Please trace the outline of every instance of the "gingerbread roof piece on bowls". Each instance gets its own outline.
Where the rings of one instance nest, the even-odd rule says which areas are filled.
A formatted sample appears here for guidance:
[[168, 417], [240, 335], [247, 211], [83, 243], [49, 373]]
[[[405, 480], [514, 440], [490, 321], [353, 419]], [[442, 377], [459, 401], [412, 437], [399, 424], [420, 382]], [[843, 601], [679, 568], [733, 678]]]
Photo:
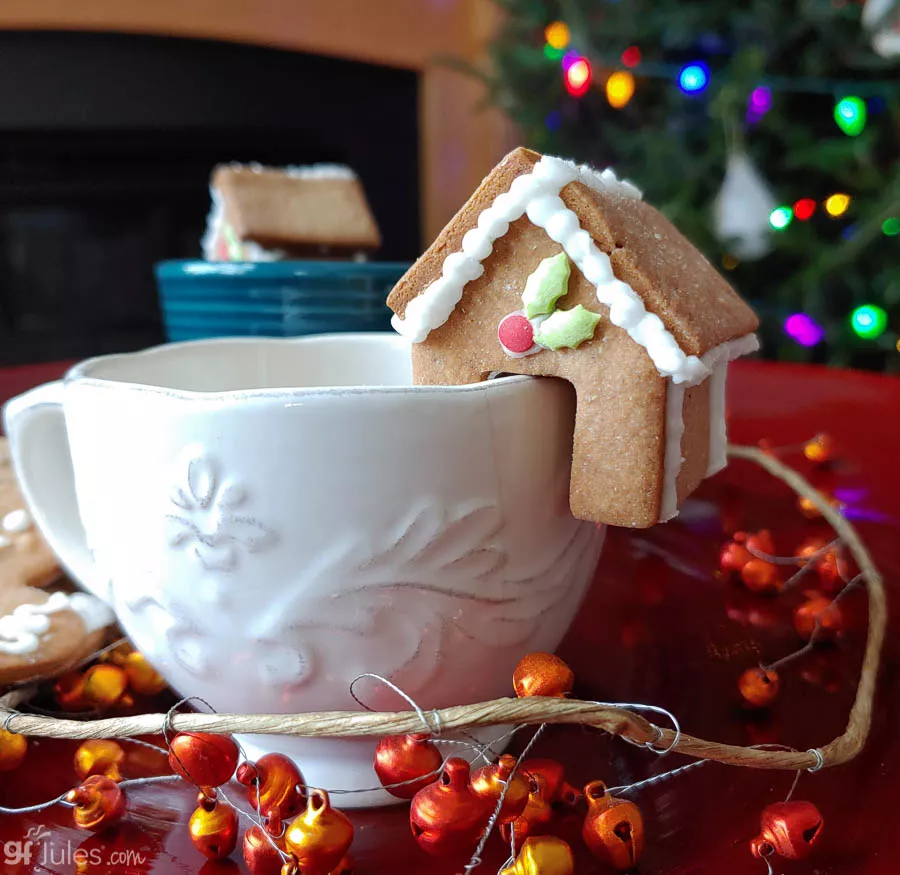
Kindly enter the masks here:
[[219, 165], [212, 172], [210, 186], [212, 205], [203, 242], [204, 257], [211, 261], [270, 261], [291, 258], [351, 257], [375, 251], [381, 244], [380, 232], [359, 179], [351, 169], [342, 165], [326, 164], [279, 168], [231, 163]]
[[391, 292], [394, 328], [413, 342], [413, 370], [417, 384], [466, 384], [500, 373], [560, 377], [573, 384], [577, 403], [569, 506], [576, 517], [615, 525], [646, 527], [676, 516], [679, 505], [704, 478], [725, 466], [725, 380], [729, 361], [757, 349], [757, 317], [695, 247], [662, 214], [642, 201], [641, 191], [612, 174], [519, 148], [505, 157]]

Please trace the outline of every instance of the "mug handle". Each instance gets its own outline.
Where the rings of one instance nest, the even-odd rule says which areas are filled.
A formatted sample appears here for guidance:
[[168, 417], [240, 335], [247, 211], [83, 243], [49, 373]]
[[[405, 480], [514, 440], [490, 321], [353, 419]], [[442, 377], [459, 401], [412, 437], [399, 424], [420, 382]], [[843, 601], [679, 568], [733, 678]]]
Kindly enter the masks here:
[[4, 428], [9, 439], [13, 465], [30, 512], [38, 528], [72, 577], [91, 592], [105, 601], [109, 600], [108, 584], [101, 580], [87, 544], [87, 536], [79, 513], [72, 462], [63, 407], [63, 381], [45, 384], [8, 401], [3, 410]]

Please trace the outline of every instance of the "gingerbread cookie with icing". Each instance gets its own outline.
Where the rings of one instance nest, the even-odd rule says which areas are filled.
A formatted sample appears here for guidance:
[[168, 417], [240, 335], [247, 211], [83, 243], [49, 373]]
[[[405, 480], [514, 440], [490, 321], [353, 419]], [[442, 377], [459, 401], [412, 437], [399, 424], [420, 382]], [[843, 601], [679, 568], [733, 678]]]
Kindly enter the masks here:
[[58, 561], [36, 528], [26, 507], [26, 502], [19, 489], [11, 461], [7, 439], [0, 435], [0, 590], [12, 586], [46, 586], [61, 577], [61, 569]]
[[623, 526], [648, 527], [676, 516], [679, 505], [703, 479], [725, 466], [725, 381], [729, 361], [757, 349], [757, 317], [695, 247], [663, 215], [642, 201], [640, 190], [612, 174], [519, 148], [506, 156], [389, 295], [395, 329], [413, 342], [413, 370], [417, 384], [466, 384], [504, 373], [563, 378], [574, 386], [577, 404], [569, 507], [577, 518]]
[[21, 681], [56, 677], [92, 654], [102, 646], [106, 628], [115, 621], [111, 609], [96, 597], [80, 592], [69, 594], [58, 592], [50, 595], [34, 588], [20, 586], [0, 589], [0, 686]]

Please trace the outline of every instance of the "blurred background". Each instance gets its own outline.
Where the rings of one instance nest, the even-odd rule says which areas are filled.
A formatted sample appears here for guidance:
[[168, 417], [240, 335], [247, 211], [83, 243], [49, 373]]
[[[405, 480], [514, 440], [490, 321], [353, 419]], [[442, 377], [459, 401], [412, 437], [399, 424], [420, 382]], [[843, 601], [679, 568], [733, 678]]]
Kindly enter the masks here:
[[750, 0], [737, 4], [676, 0], [303, 0], [159, 0], [152, 4], [113, 0], [6, 0], [0, 17], [0, 365], [66, 359], [148, 346], [165, 338], [153, 265], [163, 259], [198, 257], [209, 204], [209, 169], [221, 161], [258, 161], [269, 165], [345, 162], [359, 174], [384, 237], [377, 261], [410, 262], [427, 245], [501, 156], [517, 143], [606, 167], [635, 181], [757, 308], [764, 320], [764, 352], [769, 357], [900, 372], [900, 127], [900, 1], [889, 0]]

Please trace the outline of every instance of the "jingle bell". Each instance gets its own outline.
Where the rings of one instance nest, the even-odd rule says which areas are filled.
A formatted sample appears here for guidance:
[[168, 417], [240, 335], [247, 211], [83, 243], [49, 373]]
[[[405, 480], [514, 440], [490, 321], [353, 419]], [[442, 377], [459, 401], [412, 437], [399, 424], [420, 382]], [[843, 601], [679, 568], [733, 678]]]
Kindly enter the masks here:
[[749, 552], [743, 544], [736, 541], [730, 541], [723, 546], [720, 552], [720, 568], [725, 572], [740, 572], [746, 564], [754, 558]]
[[564, 661], [552, 654], [540, 652], [534, 652], [523, 657], [514, 670], [513, 679], [513, 687], [518, 697], [540, 696], [557, 697], [567, 696], [574, 684], [574, 673]]
[[829, 435], [822, 433], [806, 443], [803, 448], [803, 454], [810, 461], [817, 464], [824, 464], [834, 459], [835, 449], [834, 441]]
[[530, 777], [530, 791], [528, 801], [524, 810], [520, 816], [510, 823], [501, 825], [500, 830], [504, 841], [509, 841], [513, 835], [518, 850], [527, 838], [545, 833], [548, 829], [553, 817], [553, 811], [550, 801], [547, 783], [541, 775], [535, 774]]
[[129, 685], [132, 690], [140, 695], [149, 696], [156, 695], [166, 689], [168, 685], [162, 677], [153, 667], [142, 653], [135, 651], [125, 656], [124, 667]]
[[84, 829], [99, 831], [117, 822], [124, 815], [126, 806], [125, 795], [116, 782], [105, 776], [95, 775], [86, 779], [79, 786], [67, 792], [65, 800], [74, 805], [73, 813], [76, 825]]
[[794, 621], [795, 629], [803, 640], [808, 641], [815, 635], [817, 641], [831, 640], [844, 630], [844, 618], [839, 605], [835, 604], [832, 599], [821, 595], [812, 595], [806, 602], [798, 606], [794, 612]]
[[745, 586], [753, 593], [764, 595], [777, 594], [782, 586], [782, 582], [778, 567], [773, 563], [757, 558], [753, 558], [744, 565], [740, 572], [740, 577]]
[[82, 743], [76, 751], [74, 758], [74, 764], [75, 770], [79, 777], [83, 779], [94, 775], [102, 775], [116, 782], [123, 780], [120, 769], [125, 759], [125, 753], [122, 747], [115, 741], [104, 739], [92, 739]]
[[812, 803], [804, 801], [792, 801], [772, 804], [763, 810], [760, 820], [761, 831], [759, 836], [751, 842], [751, 850], [755, 857], [767, 857], [773, 853], [790, 860], [803, 859], [809, 855], [820, 838], [823, 826], [823, 818], [817, 807]]
[[0, 729], [0, 771], [8, 771], [17, 768], [23, 761], [26, 755], [28, 743], [25, 736], [10, 732], [4, 729]]
[[92, 705], [87, 701], [84, 695], [84, 682], [85, 678], [82, 672], [75, 670], [66, 673], [59, 677], [54, 685], [54, 692], [56, 700], [62, 710], [67, 711], [81, 711], [90, 709]]
[[106, 663], [95, 665], [88, 669], [84, 676], [82, 692], [85, 701], [94, 708], [106, 708], [115, 704], [121, 699], [127, 688], [128, 680], [124, 670], [118, 666]]
[[588, 812], [583, 825], [582, 835], [586, 845], [597, 858], [622, 871], [634, 868], [642, 855], [644, 836], [643, 821], [640, 811], [634, 803], [611, 796], [602, 781], [594, 781], [585, 786], [584, 794], [588, 804]]
[[467, 761], [456, 757], [446, 760], [439, 780], [420, 790], [413, 799], [410, 808], [410, 822], [412, 833], [421, 848], [433, 855], [453, 855], [469, 849], [476, 844], [491, 815], [491, 805], [469, 788], [470, 767]]
[[200, 787], [218, 787], [228, 782], [234, 773], [239, 759], [239, 749], [231, 736], [216, 735], [202, 732], [183, 732], [177, 734], [172, 740], [169, 746], [169, 762], [173, 771], [184, 779]]
[[270, 831], [274, 834], [280, 834], [283, 820], [292, 817], [303, 809], [306, 799], [306, 787], [302, 774], [290, 758], [278, 753], [271, 753], [263, 756], [255, 763], [246, 762], [241, 764], [236, 773], [236, 780], [249, 788], [248, 800], [251, 807], [269, 820]]
[[309, 792], [306, 810], [292, 821], [284, 837], [286, 851], [292, 855], [303, 875], [328, 875], [346, 854], [352, 842], [354, 830], [350, 819], [338, 810], [332, 808], [327, 792], [312, 788]]
[[390, 794], [401, 799], [412, 799], [418, 791], [437, 780], [443, 761], [442, 753], [426, 734], [410, 734], [383, 737], [378, 743], [374, 760], [374, 769], [381, 783]]
[[189, 831], [191, 840], [196, 849], [212, 860], [220, 860], [230, 855], [236, 847], [238, 831], [238, 820], [237, 813], [230, 805], [212, 800], [204, 800], [193, 813], [189, 822]]
[[841, 565], [842, 559], [837, 549], [826, 549], [829, 543], [825, 538], [816, 536], [809, 538], [803, 542], [797, 551], [798, 558], [805, 560], [802, 564], [813, 562], [822, 589], [831, 594], [842, 585]]
[[472, 774], [470, 781], [470, 787], [473, 793], [483, 799], [490, 807], [491, 813], [493, 813], [501, 796], [506, 791], [497, 820], [500, 824], [511, 822], [521, 815], [527, 804], [530, 791], [530, 783], [528, 778], [522, 771], [515, 771], [517, 763], [516, 757], [504, 753], [499, 759], [497, 763], [481, 767]]
[[352, 857], [348, 853], [332, 871], [329, 875], [354, 875], [355, 869], [355, 863]]
[[746, 707], [754, 709], [760, 709], [768, 707], [778, 696], [780, 688], [780, 679], [777, 672], [758, 667], [753, 667], [743, 672], [738, 681], [739, 690]]
[[523, 843], [513, 865], [502, 870], [498, 875], [574, 875], [574, 859], [571, 849], [565, 841], [553, 836], [530, 837]]
[[581, 791], [570, 784], [565, 779], [564, 767], [556, 760], [539, 758], [530, 758], [523, 761], [520, 768], [524, 774], [531, 776], [540, 776], [544, 780], [547, 799], [552, 803], [560, 802], [569, 805], [575, 805], [582, 797]]
[[283, 857], [279, 850], [285, 853], [284, 840], [269, 835], [260, 826], [253, 825], [245, 831], [242, 847], [243, 858], [251, 875], [281, 875], [282, 868], [287, 859], [286, 852]]

